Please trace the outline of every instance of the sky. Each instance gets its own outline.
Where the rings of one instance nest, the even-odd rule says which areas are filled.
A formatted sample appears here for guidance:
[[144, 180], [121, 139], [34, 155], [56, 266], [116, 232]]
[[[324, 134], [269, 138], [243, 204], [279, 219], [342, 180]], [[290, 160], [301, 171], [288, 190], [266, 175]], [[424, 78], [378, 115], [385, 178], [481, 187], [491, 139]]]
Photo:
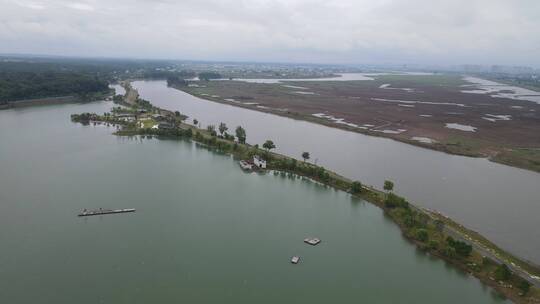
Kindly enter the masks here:
[[0, 53], [39, 54], [73, 56], [244, 61], [325, 63], [342, 64], [370, 64], [395, 63], [452, 65], [457, 64], [484, 64], [521, 65], [540, 67], [540, 0], [267, 0], [237, 0], [233, 1], [205, 0], [80, 0], [73, 1], [53, 0], [0, 0]]

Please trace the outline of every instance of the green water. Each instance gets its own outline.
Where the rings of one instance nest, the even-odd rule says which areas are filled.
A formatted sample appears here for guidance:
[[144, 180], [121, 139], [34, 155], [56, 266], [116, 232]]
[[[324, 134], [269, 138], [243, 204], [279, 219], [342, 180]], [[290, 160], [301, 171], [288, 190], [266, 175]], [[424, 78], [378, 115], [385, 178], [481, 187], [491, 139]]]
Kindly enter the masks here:
[[[104, 112], [110, 105], [103, 103], [83, 105], [63, 105], [0, 111], [0, 303], [422, 303], [504, 303], [478, 281], [417, 250], [402, 237], [398, 228], [377, 208], [368, 203], [351, 198], [348, 194], [330, 189], [305, 180], [276, 176], [243, 173], [230, 157], [212, 152], [185, 141], [112, 137], [112, 128], [77, 125], [69, 122], [69, 114], [86, 111]], [[75, 216], [83, 208], [137, 208], [137, 213], [84, 218]], [[324, 241], [313, 248], [301, 242], [306, 236], [316, 236]], [[293, 266], [289, 261], [292, 255], [301, 255], [301, 263]]]

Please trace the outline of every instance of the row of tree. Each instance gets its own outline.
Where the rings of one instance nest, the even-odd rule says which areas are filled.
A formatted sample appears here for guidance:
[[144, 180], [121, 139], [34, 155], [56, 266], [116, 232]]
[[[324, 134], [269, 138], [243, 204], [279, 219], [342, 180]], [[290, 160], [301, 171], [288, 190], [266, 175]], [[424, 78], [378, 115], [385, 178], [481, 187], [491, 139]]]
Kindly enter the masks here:
[[48, 72], [20, 72], [0, 73], [0, 103], [25, 99], [52, 97], [72, 95], [85, 95], [97, 93], [103, 93], [109, 90], [107, 81], [92, 75], [76, 72], [46, 71]]

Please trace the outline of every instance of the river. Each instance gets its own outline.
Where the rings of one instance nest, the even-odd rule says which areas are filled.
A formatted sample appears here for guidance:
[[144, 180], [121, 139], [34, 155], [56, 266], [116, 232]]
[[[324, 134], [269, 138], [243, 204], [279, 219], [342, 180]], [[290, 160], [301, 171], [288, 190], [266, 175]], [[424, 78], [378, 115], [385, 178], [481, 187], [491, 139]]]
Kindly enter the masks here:
[[[115, 303], [359, 303], [505, 303], [477, 280], [419, 251], [402, 237], [399, 228], [373, 205], [309, 181], [266, 174], [245, 174], [230, 157], [212, 152], [187, 141], [118, 137], [111, 135], [114, 129], [101, 126], [83, 126], [69, 121], [71, 113], [109, 111], [111, 103], [98, 102], [89, 104], [52, 105], [0, 111], [0, 242], [0, 303]], [[84, 208], [100, 208], [137, 208], [137, 213], [80, 218], [75, 215]], [[319, 236], [324, 242], [314, 247], [303, 244], [305, 236]], [[297, 266], [288, 261], [293, 254], [303, 259]]]
[[385, 179], [394, 180], [396, 191], [420, 206], [439, 211], [471, 229], [476, 230], [506, 250], [540, 265], [540, 231], [538, 227], [540, 212], [540, 201], [537, 195], [537, 190], [540, 184], [540, 174], [491, 162], [486, 159], [457, 156], [413, 146], [388, 139], [369, 136], [316, 124], [204, 100], [181, 91], [167, 87], [165, 81], [137, 81], [132, 84], [137, 88], [142, 98], [149, 100], [157, 106], [181, 112], [200, 121], [204, 125], [225, 122], [233, 132], [236, 125], [242, 125], [247, 131], [247, 142], [261, 144], [268, 138], [276, 143], [278, 152], [300, 159], [303, 151], [311, 152], [311, 160], [343, 175], [381, 188]]

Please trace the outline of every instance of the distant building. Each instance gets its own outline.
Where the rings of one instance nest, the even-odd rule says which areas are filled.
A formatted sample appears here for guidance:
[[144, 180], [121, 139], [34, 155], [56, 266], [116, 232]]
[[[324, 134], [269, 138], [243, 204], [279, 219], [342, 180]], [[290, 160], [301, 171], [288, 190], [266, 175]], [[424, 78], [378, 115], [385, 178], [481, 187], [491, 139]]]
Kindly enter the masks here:
[[158, 124], [158, 129], [163, 130], [167, 130], [174, 129], [174, 125], [171, 124], [167, 122], [162, 122]]
[[134, 116], [134, 114], [130, 113], [122, 113], [114, 115], [119, 118], [135, 117]]
[[153, 119], [157, 121], [162, 121], [166, 120], [166, 117], [162, 115], [158, 114], [154, 114], [153, 116], [152, 114]]
[[253, 162], [255, 166], [265, 169], [267, 165], [265, 160], [261, 158], [257, 155], [256, 154], [253, 158]]

